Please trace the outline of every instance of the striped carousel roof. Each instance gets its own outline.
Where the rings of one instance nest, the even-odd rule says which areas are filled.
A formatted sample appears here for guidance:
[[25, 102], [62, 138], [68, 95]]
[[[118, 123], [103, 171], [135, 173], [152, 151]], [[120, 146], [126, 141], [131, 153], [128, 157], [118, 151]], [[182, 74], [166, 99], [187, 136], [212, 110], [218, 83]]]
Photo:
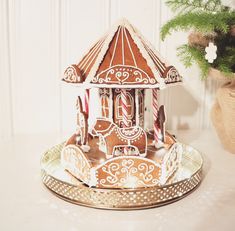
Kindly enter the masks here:
[[66, 69], [63, 81], [80, 85], [85, 85], [101, 87], [121, 87], [119, 86], [130, 88], [162, 88], [169, 84], [183, 81], [177, 70], [172, 66], [168, 65], [150, 43], [146, 41], [143, 37], [127, 20], [123, 19], [114, 25], [112, 29], [105, 35], [91, 48], [77, 65], [72, 65]]

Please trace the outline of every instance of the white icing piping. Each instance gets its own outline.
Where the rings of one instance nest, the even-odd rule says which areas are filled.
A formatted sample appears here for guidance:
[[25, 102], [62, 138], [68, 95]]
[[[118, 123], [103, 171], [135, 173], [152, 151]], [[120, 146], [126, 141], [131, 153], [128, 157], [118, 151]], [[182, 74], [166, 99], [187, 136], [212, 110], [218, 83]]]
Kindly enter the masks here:
[[120, 157], [115, 157], [107, 160], [103, 163], [102, 163], [94, 168], [96, 169], [96, 170], [102, 167], [102, 166], [107, 164], [115, 160], [122, 159], [135, 159], [143, 161], [141, 160], [143, 160], [147, 162], [149, 162], [156, 166], [156, 167], [161, 168], [162, 166], [158, 163], [153, 161], [153, 160], [142, 157], [136, 156], [118, 156]]
[[158, 60], [154, 53], [147, 47], [148, 46], [144, 44], [144, 45], [150, 56], [156, 63], [157, 67], [163, 72], [164, 72], [166, 68], [164, 67], [160, 61], [161, 60]]
[[164, 59], [161, 55], [149, 41], [145, 39], [145, 38], [140, 31], [136, 28], [134, 28], [134, 29], [136, 33], [140, 38], [154, 53], [159, 59], [159, 60], [167, 66], [171, 66], [170, 65], [165, 58]]
[[112, 65], [112, 64], [114, 57], [117, 45], [117, 43], [120, 31], [120, 27], [119, 26], [117, 33], [117, 35], [115, 43], [113, 52], [109, 67], [113, 66]]
[[96, 186], [97, 182], [96, 173], [96, 171], [93, 166], [90, 170], [90, 179], [88, 184], [90, 187], [95, 186]]
[[156, 80], [158, 81], [160, 88], [163, 88], [165, 84], [163, 78], [161, 78], [161, 74], [159, 72], [156, 68], [154, 63], [148, 53], [145, 49], [143, 44], [140, 38], [137, 33], [136, 33], [134, 29], [129, 23], [125, 21], [125, 26], [128, 30], [130, 34], [140, 51], [142, 55], [145, 59], [148, 65], [153, 73]]
[[160, 73], [156, 69], [154, 63], [148, 53], [145, 49], [142, 43], [140, 38], [135, 32], [134, 28], [124, 19], [117, 23], [111, 30], [109, 34], [105, 40], [100, 52], [97, 58], [95, 63], [91, 69], [89, 74], [86, 80], [84, 81], [87, 83], [91, 82], [97, 71], [101, 62], [109, 47], [110, 42], [111, 42], [113, 37], [119, 26], [122, 26], [127, 28], [131, 36], [136, 44], [140, 50], [141, 53], [146, 60], [148, 65], [152, 71], [154, 75], [154, 76], [159, 83], [159, 88], [164, 88], [165, 86], [164, 79], [162, 79]]
[[112, 89], [109, 89], [110, 93], [109, 98], [109, 108], [110, 120], [114, 122], [113, 119], [114, 112], [113, 111], [113, 94]]
[[91, 166], [92, 165], [88, 162], [87, 158], [80, 148], [75, 145], [71, 144], [70, 144], [66, 146], [65, 145], [61, 152], [62, 154], [63, 155], [67, 148], [69, 151], [70, 147], [71, 149], [75, 149], [77, 154], [78, 152], [79, 154], [90, 168]]
[[[167, 85], [159, 72], [156, 68], [156, 63], [153, 62], [159, 60], [168, 66], [167, 63], [155, 49], [152, 44], [145, 40], [143, 35], [125, 19], [122, 19], [114, 25], [114, 27], [99, 40], [93, 48], [89, 54], [90, 48], [86, 54], [89, 53], [87, 57], [79, 63], [79, 68], [82, 64], [82, 68], [84, 66], [84, 62], [88, 63], [87, 62], [90, 58], [90, 56], [94, 55], [93, 59], [86, 68], [86, 71], [90, 66], [94, 58], [97, 57], [94, 64], [91, 68], [84, 83], [80, 84], [81, 83], [75, 83], [80, 87], [88, 88], [91, 87], [104, 87], [111, 88], [120, 87], [119, 84], [92, 84], [91, 82], [97, 71], [109, 47], [109, 45], [120, 26], [123, 28], [122, 35], [123, 37], [123, 31], [124, 31], [130, 51], [132, 55], [133, 60], [136, 66], [136, 61], [128, 39], [126, 33], [126, 29], [128, 30], [131, 36], [138, 47], [141, 53], [146, 60], [148, 65], [153, 73], [155, 78], [159, 83], [152, 85], [145, 85], [139, 84], [135, 85], [129, 84], [125, 85], [121, 85], [123, 89], [124, 88], [137, 88], [141, 87], [142, 88], [158, 88], [163, 89]], [[178, 83], [170, 83], [170, 85], [174, 85]], [[71, 85], [75, 85], [74, 83], [70, 83]], [[163, 64], [158, 62], [161, 66]], [[112, 55], [114, 56], [115, 51]], [[98, 52], [98, 56], [96, 56]], [[95, 52], [95, 55], [93, 53]], [[118, 40], [118, 35], [117, 38]]]
[[81, 69], [85, 67], [83, 66], [86, 66], [86, 64], [89, 60], [91, 56], [92, 56], [95, 51], [97, 51], [97, 50], [100, 46], [104, 40], [103, 38], [99, 40], [92, 49], [93, 50], [90, 50], [88, 54], [82, 61], [79, 65], [79, 66]]
[[136, 125], [139, 126], [139, 115], [140, 117], [139, 112], [139, 90], [137, 89], [135, 89], [135, 96], [136, 110]]
[[113, 37], [115, 34], [119, 26], [118, 22], [110, 31], [104, 42], [103, 47], [102, 47], [98, 56], [95, 63], [94, 64], [90, 71], [90, 72], [85, 81], [86, 83], [90, 83], [95, 75], [107, 51], [109, 47], [110, 42], [112, 41]]
[[105, 104], [105, 99], [106, 101], [107, 96], [102, 94], [100, 98], [102, 106], [101, 108], [102, 110], [102, 116], [107, 117], [106, 112], [106, 108], [104, 104]]
[[137, 66], [136, 59], [135, 58], [131, 47], [130, 44], [128, 37], [126, 33], [126, 28], [124, 28], [125, 37], [127, 41], [128, 45], [129, 48], [134, 62], [135, 66], [136, 68]]
[[[111, 123], [111, 124], [109, 128], [108, 127], [108, 132], [107, 133], [103, 135], [101, 135], [105, 138], [111, 134], [115, 128], [118, 128], [116, 127], [117, 125], [112, 122]], [[110, 128], [113, 124], [114, 126], [111, 128]]]
[[124, 27], [123, 26], [121, 27], [122, 31], [122, 64], [125, 65], [125, 58], [124, 45], [124, 35], [123, 37], [124, 32], [123, 34]]
[[162, 69], [164, 71], [166, 68], [163, 64], [159, 58], [158, 60], [158, 56], [157, 58], [156, 54], [154, 54], [154, 53], [147, 45], [147, 49], [149, 49], [149, 53], [151, 53], [154, 59], [155, 61], [156, 59], [156, 61]]
[[88, 68], [89, 68], [93, 61], [96, 57], [96, 56], [99, 52], [99, 51], [102, 46], [104, 42], [103, 40], [102, 42], [96, 50], [93, 55], [93, 58], [92, 55], [89, 59], [92, 57], [92, 58], [89, 63], [86, 67], [86, 69], [84, 70], [85, 74]]
[[68, 85], [79, 88], [83, 88], [87, 89], [92, 88], [126, 88], [137, 89], [135, 88], [150, 89], [157, 88], [162, 89], [166, 88], [168, 86], [173, 86], [182, 85], [183, 83], [182, 81], [178, 82], [175, 82], [167, 84], [161, 88], [159, 83], [151, 85], [133, 84], [119, 85], [121, 84], [103, 84], [85, 83], [87, 82], [79, 83], [74, 83], [63, 81], [62, 82], [62, 83]]

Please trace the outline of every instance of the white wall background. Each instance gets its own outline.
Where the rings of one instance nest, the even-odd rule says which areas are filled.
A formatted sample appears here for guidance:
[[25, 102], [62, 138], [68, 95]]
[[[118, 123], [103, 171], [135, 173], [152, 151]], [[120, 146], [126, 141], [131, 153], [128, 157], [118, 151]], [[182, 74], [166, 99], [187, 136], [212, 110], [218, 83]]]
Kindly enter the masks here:
[[210, 125], [208, 112], [215, 93], [216, 85], [209, 81], [205, 82], [201, 81], [196, 67], [186, 71], [176, 56], [176, 47], [187, 40], [186, 34], [176, 33], [163, 42], [158, 38], [161, 25], [172, 16], [163, 1], [155, 0], [36, 0], [0, 0], [0, 133], [1, 139], [10, 137], [17, 134], [34, 133], [71, 132], [75, 127], [75, 101], [78, 89], [63, 85], [60, 81], [64, 70], [69, 64], [77, 63], [85, 51], [108, 29], [111, 24], [121, 17], [125, 17], [142, 31], [146, 38], [150, 40], [165, 58], [171, 63], [176, 66], [183, 76], [185, 81], [183, 86], [174, 87], [161, 92], [161, 100], [166, 106], [168, 118], [168, 129], [207, 129]]

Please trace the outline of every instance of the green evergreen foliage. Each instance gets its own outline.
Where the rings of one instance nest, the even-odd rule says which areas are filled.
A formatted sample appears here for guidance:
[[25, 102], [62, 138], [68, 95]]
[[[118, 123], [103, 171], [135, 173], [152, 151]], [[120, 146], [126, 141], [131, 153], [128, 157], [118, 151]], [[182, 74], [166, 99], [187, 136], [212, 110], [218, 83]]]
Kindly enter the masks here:
[[192, 13], [188, 12], [190, 13], [181, 14], [169, 21], [162, 27], [161, 32], [161, 38], [164, 39], [168, 35], [170, 35], [172, 31], [187, 31], [191, 29], [204, 33], [210, 33], [216, 31], [220, 31], [224, 33], [228, 33], [229, 27], [228, 23], [233, 19], [234, 24], [235, 22], [235, 12], [220, 12], [216, 14], [212, 14], [207, 12], [200, 12]]
[[186, 68], [191, 67], [194, 62], [198, 65], [201, 70], [201, 76], [202, 78], [206, 78], [207, 75], [210, 67], [210, 65], [205, 58], [205, 51], [202, 49], [197, 48], [189, 45], [187, 44], [185, 44], [177, 48], [177, 53], [180, 58], [181, 62], [185, 65]]
[[220, 0], [169, 0], [165, 3], [175, 12], [178, 13], [175, 17], [167, 22], [161, 29], [161, 37], [163, 40], [174, 31], [189, 31], [193, 29], [193, 31], [200, 32], [204, 36], [210, 37], [211, 33], [215, 35], [212, 41], [217, 47], [217, 57], [212, 64], [205, 59], [205, 47], [199, 44], [187, 44], [183, 45], [178, 48], [178, 55], [185, 66], [190, 67], [193, 62], [197, 63], [201, 70], [202, 77], [205, 78], [207, 75], [210, 67], [216, 68], [229, 77], [234, 76], [235, 70], [235, 36], [231, 34], [231, 26], [235, 24], [235, 11], [227, 7], [222, 5]]
[[222, 11], [226, 9], [226, 7], [222, 6], [221, 1], [219, 0], [206, 0], [208, 1], [200, 0], [169, 0], [165, 2], [171, 9], [171, 10], [175, 12], [178, 11], [178, 13], [182, 12], [186, 13], [187, 12], [195, 12], [203, 10], [204, 11], [211, 12], [218, 11]]

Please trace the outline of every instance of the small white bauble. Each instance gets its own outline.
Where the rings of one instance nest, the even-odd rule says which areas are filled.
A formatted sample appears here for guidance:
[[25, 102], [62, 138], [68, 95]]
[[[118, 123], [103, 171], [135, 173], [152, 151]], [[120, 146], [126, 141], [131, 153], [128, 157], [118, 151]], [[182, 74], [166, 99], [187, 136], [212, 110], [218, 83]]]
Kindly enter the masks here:
[[213, 44], [215, 43], [210, 42], [209, 44], [205, 49], [206, 53], [205, 58], [209, 63], [213, 63], [213, 62], [216, 58], [217, 56], [216, 52], [217, 50], [217, 46]]

